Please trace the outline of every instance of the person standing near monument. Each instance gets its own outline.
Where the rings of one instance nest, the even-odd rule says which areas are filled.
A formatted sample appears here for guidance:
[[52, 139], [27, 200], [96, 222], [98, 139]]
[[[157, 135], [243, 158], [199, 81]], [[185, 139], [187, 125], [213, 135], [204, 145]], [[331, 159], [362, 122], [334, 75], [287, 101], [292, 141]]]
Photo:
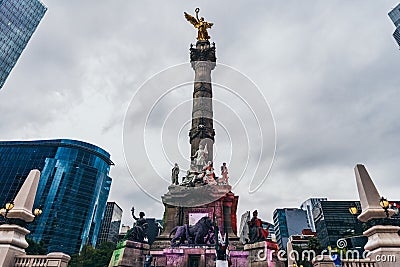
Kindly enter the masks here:
[[153, 256], [150, 254], [150, 250], [146, 256], [145, 255], [144, 267], [151, 267], [151, 262], [152, 264]]

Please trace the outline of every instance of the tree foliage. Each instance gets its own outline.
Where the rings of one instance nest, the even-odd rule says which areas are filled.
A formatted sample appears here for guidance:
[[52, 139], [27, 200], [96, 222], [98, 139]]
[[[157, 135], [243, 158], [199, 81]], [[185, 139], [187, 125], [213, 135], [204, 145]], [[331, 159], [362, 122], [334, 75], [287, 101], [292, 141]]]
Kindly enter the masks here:
[[[296, 253], [299, 257], [296, 261], [297, 266], [309, 267], [313, 266], [312, 262], [312, 258], [307, 257], [310, 256], [314, 257], [320, 255], [322, 251], [322, 247], [317, 237], [311, 237], [308, 241], [306, 246], [293, 245], [293, 249], [298, 252]], [[314, 253], [309, 253], [312, 251]]]
[[113, 251], [115, 248], [115, 244], [110, 242], [106, 242], [101, 244], [96, 248], [90, 245], [85, 245], [80, 253], [72, 255], [69, 264], [70, 267], [107, 267], [111, 259]]
[[307, 247], [310, 250], [312, 250], [316, 252], [316, 254], [320, 254], [321, 253], [323, 249], [317, 237], [311, 237], [308, 242]]
[[26, 238], [26, 240], [29, 246], [25, 249], [27, 255], [46, 255], [47, 253], [47, 249], [42, 239], [39, 243], [38, 243], [33, 240], [34, 239]]

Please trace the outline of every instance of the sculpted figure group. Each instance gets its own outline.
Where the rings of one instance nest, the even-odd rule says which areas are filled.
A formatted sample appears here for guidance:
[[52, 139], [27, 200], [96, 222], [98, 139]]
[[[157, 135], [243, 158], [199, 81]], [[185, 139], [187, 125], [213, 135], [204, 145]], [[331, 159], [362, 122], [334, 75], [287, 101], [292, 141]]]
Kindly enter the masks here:
[[171, 241], [171, 246], [175, 247], [185, 243], [190, 244], [200, 245], [207, 244], [211, 244], [215, 243], [214, 232], [214, 226], [212, 220], [208, 216], [204, 216], [193, 226], [189, 226], [188, 224], [181, 226], [177, 226], [170, 231], [170, 237], [174, 235]]
[[[221, 167], [221, 177], [216, 176], [212, 161], [206, 162], [208, 156], [207, 145], [199, 145], [199, 148], [196, 152], [192, 157], [192, 161], [189, 170], [187, 170], [186, 175], [182, 179], [181, 186], [193, 187], [199, 185], [204, 185], [208, 184], [213, 185], [228, 185], [228, 169], [225, 162]], [[178, 176], [180, 171], [179, 164], [175, 163], [172, 169], [172, 175], [171, 177], [172, 185], [179, 185], [179, 180]]]

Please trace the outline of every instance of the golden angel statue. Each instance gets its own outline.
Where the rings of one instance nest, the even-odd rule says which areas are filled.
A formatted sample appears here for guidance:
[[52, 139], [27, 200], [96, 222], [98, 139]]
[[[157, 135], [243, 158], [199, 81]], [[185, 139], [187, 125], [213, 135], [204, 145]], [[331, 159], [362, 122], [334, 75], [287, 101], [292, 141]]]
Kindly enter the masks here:
[[208, 34], [207, 29], [212, 27], [213, 25], [213, 23], [208, 22], [204, 21], [204, 19], [202, 16], [199, 20], [198, 15], [200, 9], [198, 8], [195, 9], [196, 14], [196, 18], [192, 16], [185, 12], [184, 13], [185, 18], [192, 24], [194, 25], [194, 27], [198, 29], [198, 35], [197, 40], [202, 41], [204, 41], [210, 39], [210, 37]]

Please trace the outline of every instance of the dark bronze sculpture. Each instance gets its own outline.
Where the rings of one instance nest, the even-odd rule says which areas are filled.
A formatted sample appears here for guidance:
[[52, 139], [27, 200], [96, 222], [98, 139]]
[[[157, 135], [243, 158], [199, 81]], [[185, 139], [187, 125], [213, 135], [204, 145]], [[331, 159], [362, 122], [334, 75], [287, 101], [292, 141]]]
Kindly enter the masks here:
[[127, 233], [123, 239], [142, 243], [146, 243], [147, 235], [147, 230], [148, 224], [145, 218], [145, 213], [141, 211], [139, 214], [139, 218], [135, 216], [134, 211], [135, 211], [134, 207], [132, 207], [131, 212], [132, 212], [132, 216], [136, 221], [136, 222], [133, 226]]
[[173, 233], [174, 237], [171, 240], [171, 246], [175, 247], [180, 245], [187, 241], [188, 244], [204, 245], [208, 243], [212, 244], [214, 241], [211, 237], [214, 229], [212, 220], [206, 216], [200, 219], [194, 226], [185, 225], [181, 226], [175, 226], [170, 233], [170, 238]]
[[268, 230], [267, 230], [263, 228], [263, 224], [269, 226], [269, 223], [262, 220], [258, 218], [258, 212], [256, 209], [253, 213], [253, 216], [251, 220], [247, 222], [249, 227], [249, 243], [254, 243], [267, 240], [268, 234]]

